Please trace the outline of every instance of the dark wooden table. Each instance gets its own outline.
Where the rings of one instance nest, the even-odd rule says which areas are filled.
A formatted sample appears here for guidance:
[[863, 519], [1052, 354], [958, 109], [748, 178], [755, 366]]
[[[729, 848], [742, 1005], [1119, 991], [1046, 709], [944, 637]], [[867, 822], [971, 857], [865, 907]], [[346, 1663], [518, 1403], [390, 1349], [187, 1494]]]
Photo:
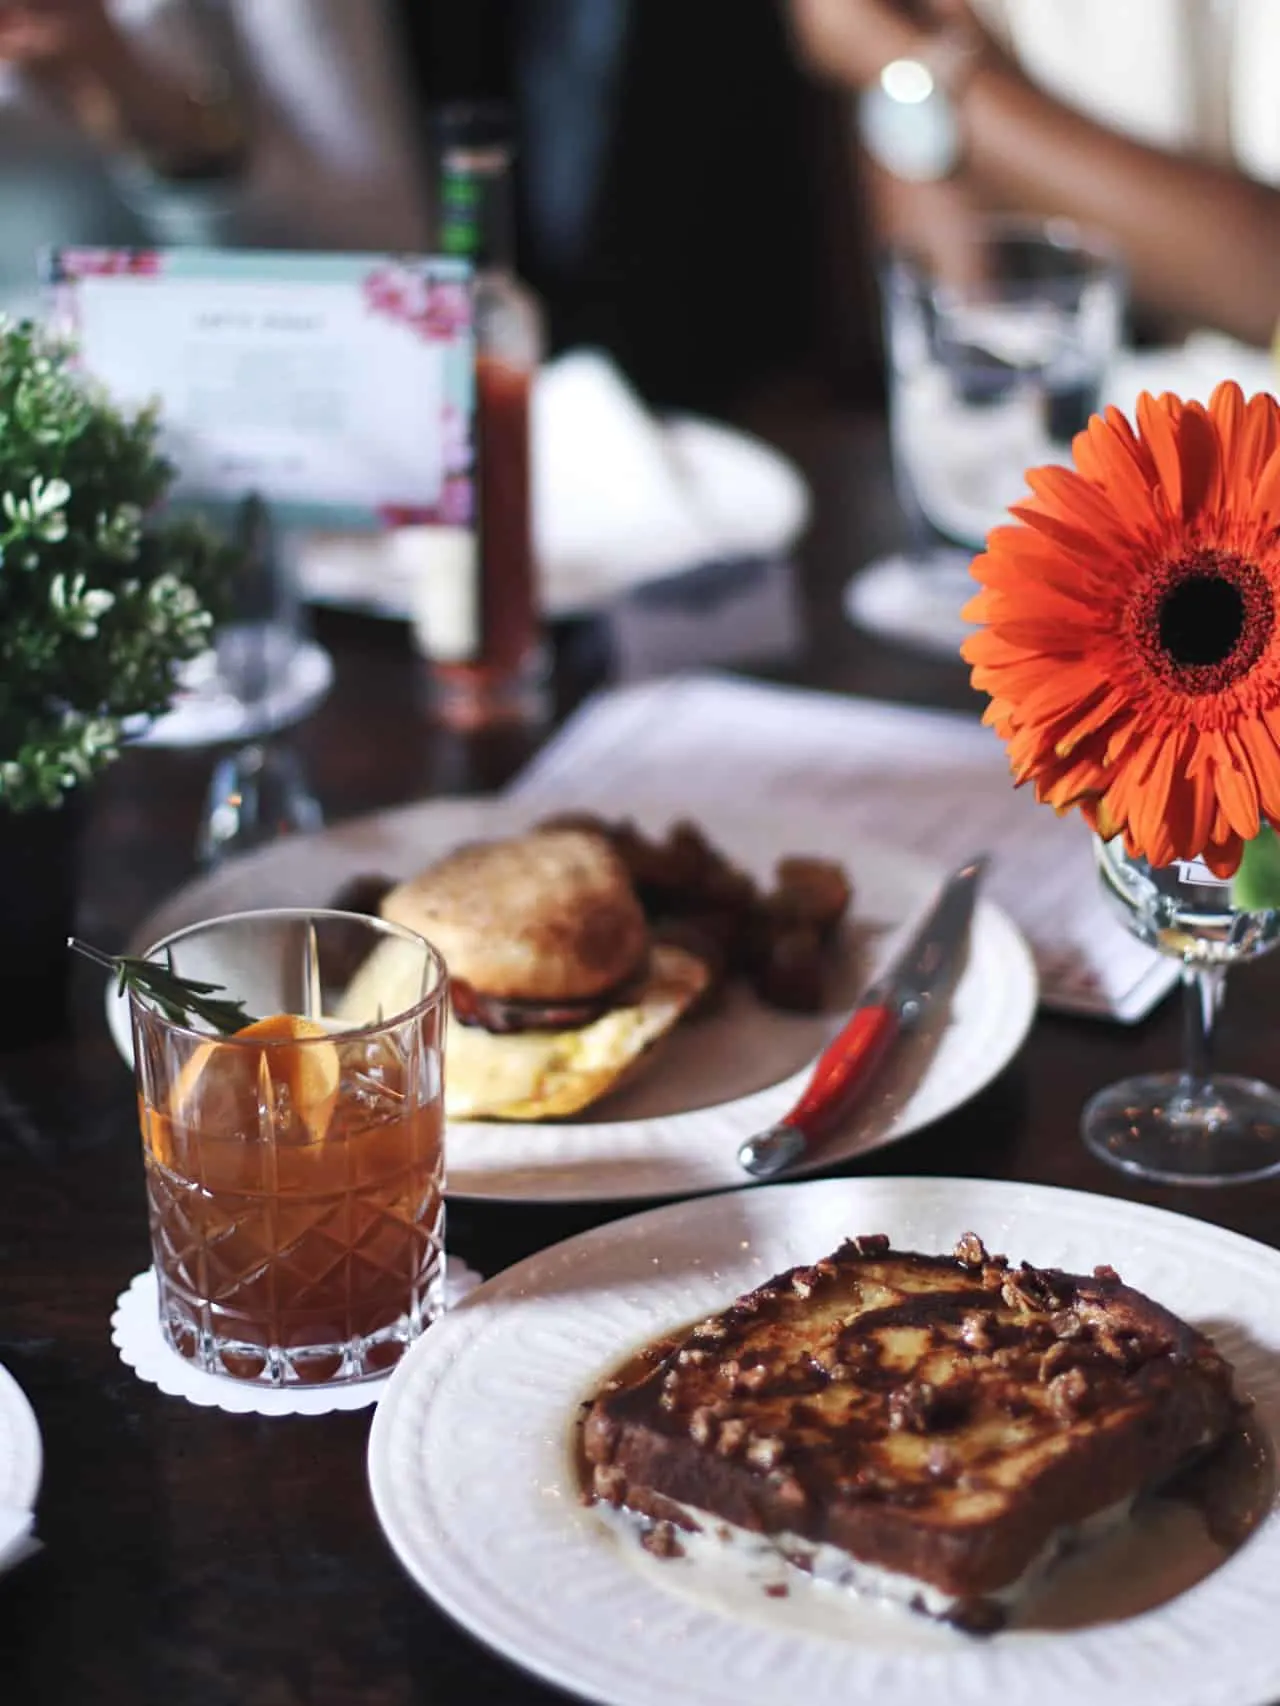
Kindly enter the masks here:
[[[98, 981], [87, 975], [79, 988], [73, 1040], [0, 1055], [0, 1358], [27, 1391], [39, 1416], [47, 1456], [38, 1519], [44, 1550], [0, 1582], [0, 1700], [22, 1706], [407, 1706], [411, 1702], [533, 1702], [554, 1696], [458, 1632], [401, 1574], [374, 1521], [364, 1480], [368, 1412], [309, 1419], [259, 1419], [197, 1409], [141, 1383], [116, 1359], [106, 1325], [119, 1289], [149, 1261], [132, 1083], [106, 1036]], [[1223, 1223], [1270, 1243], [1280, 1242], [1280, 1183], [1217, 1192], [1142, 1188], [1090, 1159], [1077, 1140], [1077, 1113], [1089, 1092], [1128, 1071], [1171, 1065], [1180, 1046], [1172, 1002], [1135, 1030], [1044, 1016], [1011, 1069], [969, 1107], [865, 1164], [865, 1171], [1006, 1177], [1129, 1196]], [[822, 687], [974, 711], [962, 670], [857, 637], [841, 620], [838, 597], [849, 571], [899, 534], [879, 425], [801, 407], [773, 410], [764, 425], [811, 477], [818, 518], [802, 555], [801, 585], [809, 643], [785, 676]], [[460, 741], [431, 730], [422, 714], [418, 668], [405, 630], [394, 624], [322, 615], [317, 628], [337, 660], [336, 689], [298, 739], [331, 821], [430, 794], [483, 791], [502, 784], [532, 748], [523, 738]], [[210, 755], [132, 751], [97, 788], [83, 883], [80, 931], [106, 946], [120, 946], [152, 905], [192, 873], [192, 843]], [[624, 1210], [457, 1206], [450, 1210], [450, 1245], [485, 1273]], [[1280, 956], [1235, 974], [1226, 1035], [1232, 1065], [1264, 1076], [1280, 1074]], [[582, 659], [596, 654], [581, 634], [566, 637], [565, 704], [587, 685]]]

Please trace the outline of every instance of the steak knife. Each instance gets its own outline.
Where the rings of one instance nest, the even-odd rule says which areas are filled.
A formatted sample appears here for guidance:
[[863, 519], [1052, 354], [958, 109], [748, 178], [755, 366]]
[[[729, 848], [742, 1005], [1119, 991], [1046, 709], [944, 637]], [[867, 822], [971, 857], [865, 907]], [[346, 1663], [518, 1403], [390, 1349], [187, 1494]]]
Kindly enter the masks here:
[[935, 996], [949, 984], [966, 948], [977, 894], [988, 863], [986, 856], [976, 856], [957, 868], [945, 882], [921, 925], [883, 978], [870, 989], [836, 1037], [821, 1053], [808, 1085], [798, 1102], [779, 1122], [740, 1144], [738, 1162], [749, 1174], [760, 1179], [773, 1178], [811, 1156], [842, 1122], [863, 1094], [899, 1040], [919, 1026]]

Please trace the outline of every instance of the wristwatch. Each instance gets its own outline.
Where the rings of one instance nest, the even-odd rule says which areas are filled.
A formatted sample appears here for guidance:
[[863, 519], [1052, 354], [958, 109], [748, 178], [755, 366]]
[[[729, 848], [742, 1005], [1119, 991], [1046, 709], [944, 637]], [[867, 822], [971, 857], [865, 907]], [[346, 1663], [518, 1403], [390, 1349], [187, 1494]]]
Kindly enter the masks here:
[[945, 28], [923, 39], [918, 54], [893, 60], [883, 67], [877, 81], [860, 95], [856, 114], [859, 137], [870, 156], [894, 177], [913, 182], [932, 182], [951, 176], [962, 162], [963, 140], [957, 103], [981, 55], [981, 47], [966, 33]]

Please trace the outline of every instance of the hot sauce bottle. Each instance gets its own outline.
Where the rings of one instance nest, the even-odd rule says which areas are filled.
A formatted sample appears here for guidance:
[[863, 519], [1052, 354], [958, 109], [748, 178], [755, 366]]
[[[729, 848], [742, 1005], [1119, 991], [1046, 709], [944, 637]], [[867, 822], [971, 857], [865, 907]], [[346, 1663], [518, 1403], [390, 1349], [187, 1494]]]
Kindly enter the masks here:
[[541, 629], [532, 530], [531, 449], [531, 393], [543, 349], [543, 320], [537, 299], [515, 274], [511, 171], [514, 147], [508, 110], [495, 102], [444, 105], [437, 116], [439, 251], [469, 260], [473, 266], [476, 355], [476, 517], [471, 551], [454, 553], [448, 569], [453, 586], [437, 585], [435, 597], [447, 605], [433, 641], [429, 599], [421, 635], [432, 661], [437, 715], [453, 727], [473, 728], [540, 721], [547, 711], [547, 654]]

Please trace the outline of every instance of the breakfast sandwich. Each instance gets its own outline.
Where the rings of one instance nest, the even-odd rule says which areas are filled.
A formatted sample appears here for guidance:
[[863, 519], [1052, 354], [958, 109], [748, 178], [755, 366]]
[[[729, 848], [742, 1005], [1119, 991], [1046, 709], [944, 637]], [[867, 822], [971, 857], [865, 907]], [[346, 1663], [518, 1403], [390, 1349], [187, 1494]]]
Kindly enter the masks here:
[[552, 829], [461, 847], [383, 896], [381, 915], [426, 937], [442, 954], [450, 975], [451, 1010], [446, 1055], [446, 1112], [453, 1119], [537, 1120], [573, 1115], [618, 1086], [700, 996], [709, 978], [705, 962], [681, 946], [655, 943], [626, 866], [604, 836], [574, 829]]

